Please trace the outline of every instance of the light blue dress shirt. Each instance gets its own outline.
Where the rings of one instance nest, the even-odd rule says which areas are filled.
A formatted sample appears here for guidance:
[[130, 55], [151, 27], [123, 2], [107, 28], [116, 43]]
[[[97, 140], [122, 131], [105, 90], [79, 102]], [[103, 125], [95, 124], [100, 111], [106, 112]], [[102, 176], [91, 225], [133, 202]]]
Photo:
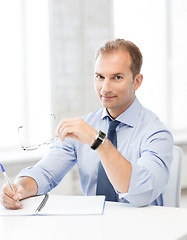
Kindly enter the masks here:
[[[167, 183], [169, 175], [169, 170], [172, 160], [172, 155], [173, 139], [171, 134], [154, 113], [148, 110], [141, 105], [136, 97], [132, 105], [115, 120], [122, 122], [116, 127], [117, 136], [118, 150], [132, 165], [132, 171], [129, 189], [127, 193], [121, 193], [117, 192], [118, 201], [122, 202], [129, 203], [135, 206], [158, 205], [163, 206], [162, 193]], [[82, 189], [84, 195], [96, 195], [96, 190], [98, 167], [100, 159], [97, 151], [92, 150], [89, 145], [81, 143], [72, 139], [68, 138], [62, 141], [59, 138], [51, 148], [49, 154], [32, 167], [29, 167], [21, 171], [18, 176], [28, 176], [34, 178], [38, 185], [38, 195], [47, 193], [60, 183], [62, 179], [71, 168], [77, 163]], [[106, 109], [102, 108], [83, 117], [85, 121], [97, 130], [101, 130], [106, 133], [109, 125], [108, 113]]]

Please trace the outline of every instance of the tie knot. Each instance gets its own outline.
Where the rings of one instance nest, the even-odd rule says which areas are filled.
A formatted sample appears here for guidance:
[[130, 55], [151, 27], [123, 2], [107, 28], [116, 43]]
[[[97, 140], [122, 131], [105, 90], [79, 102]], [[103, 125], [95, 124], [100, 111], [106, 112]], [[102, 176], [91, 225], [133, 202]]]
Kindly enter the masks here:
[[119, 124], [120, 122], [116, 120], [110, 120], [109, 125], [109, 129], [107, 130], [111, 131], [114, 131]]

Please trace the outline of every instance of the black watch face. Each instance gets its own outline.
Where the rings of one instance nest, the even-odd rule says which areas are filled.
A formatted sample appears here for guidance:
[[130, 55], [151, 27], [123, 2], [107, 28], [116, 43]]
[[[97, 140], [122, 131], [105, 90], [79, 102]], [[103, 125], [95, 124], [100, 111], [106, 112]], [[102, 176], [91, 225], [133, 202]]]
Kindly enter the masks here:
[[104, 139], [106, 135], [106, 134], [101, 131], [99, 133], [99, 137], [102, 139]]

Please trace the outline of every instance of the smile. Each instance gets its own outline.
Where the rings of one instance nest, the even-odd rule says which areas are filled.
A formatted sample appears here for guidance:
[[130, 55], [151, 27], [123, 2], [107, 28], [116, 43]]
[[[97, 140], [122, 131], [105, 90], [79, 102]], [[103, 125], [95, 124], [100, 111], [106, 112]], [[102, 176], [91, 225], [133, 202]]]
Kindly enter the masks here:
[[115, 98], [117, 96], [101, 96], [103, 100], [111, 100]]

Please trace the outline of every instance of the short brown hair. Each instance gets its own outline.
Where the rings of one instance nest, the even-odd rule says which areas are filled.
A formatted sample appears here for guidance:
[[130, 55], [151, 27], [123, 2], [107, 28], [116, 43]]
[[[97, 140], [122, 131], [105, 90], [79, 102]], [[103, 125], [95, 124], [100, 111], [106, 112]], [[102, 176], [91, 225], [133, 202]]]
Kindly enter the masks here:
[[143, 61], [143, 58], [141, 53], [139, 49], [135, 44], [130, 41], [127, 41], [123, 39], [114, 39], [116, 40], [109, 41], [107, 42], [96, 51], [95, 61], [99, 55], [102, 54], [108, 54], [116, 52], [122, 50], [120, 51], [125, 51], [129, 53], [130, 54], [131, 62], [131, 66], [130, 68], [132, 72], [133, 76], [133, 78], [138, 74], [140, 73]]

